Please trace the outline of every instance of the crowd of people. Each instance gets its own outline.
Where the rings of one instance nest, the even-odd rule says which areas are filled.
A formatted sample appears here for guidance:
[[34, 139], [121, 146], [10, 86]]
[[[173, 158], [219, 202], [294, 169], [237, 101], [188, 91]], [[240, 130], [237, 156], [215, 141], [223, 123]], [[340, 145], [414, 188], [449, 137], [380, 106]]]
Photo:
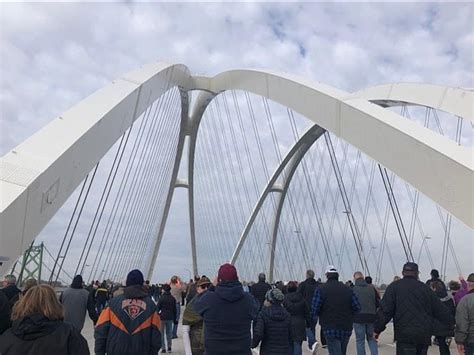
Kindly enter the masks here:
[[[332, 355], [346, 354], [350, 337], [355, 334], [357, 355], [365, 355], [367, 346], [371, 355], [378, 354], [378, 337], [392, 321], [397, 355], [425, 355], [432, 344], [436, 344], [441, 355], [450, 354], [450, 339], [454, 337], [458, 353], [464, 355], [474, 355], [474, 273], [460, 283], [450, 282], [448, 288], [440, 278], [437, 270], [432, 270], [430, 279], [425, 282], [419, 280], [418, 264], [407, 262], [402, 269], [402, 278], [395, 279], [382, 293], [372, 283], [372, 279], [361, 272], [355, 272], [350, 283], [340, 282], [338, 270], [332, 265], [325, 270], [326, 281], [316, 280], [314, 270], [307, 270], [305, 281], [269, 284], [264, 273], [259, 274], [257, 283], [240, 282], [236, 268], [230, 264], [221, 265], [213, 282], [207, 276], [196, 277], [186, 285], [178, 276], [173, 276], [168, 283], [154, 285], [144, 278], [140, 270], [133, 270], [128, 273], [125, 285], [95, 281], [86, 287], [80, 274], [75, 276], [70, 286], [60, 292], [45, 284], [38, 284], [33, 278], [24, 282], [20, 291], [13, 275], [5, 276], [0, 294], [0, 355], [90, 354], [88, 343], [81, 333], [88, 315], [94, 325], [94, 353], [98, 355], [153, 354], [173, 352], [173, 339], [178, 338], [178, 329], [181, 321], [183, 342], [186, 355], [250, 355], [255, 348], [261, 355], [302, 355], [304, 341], [313, 355], [323, 346]], [[321, 329], [320, 334], [315, 333], [318, 322]]]

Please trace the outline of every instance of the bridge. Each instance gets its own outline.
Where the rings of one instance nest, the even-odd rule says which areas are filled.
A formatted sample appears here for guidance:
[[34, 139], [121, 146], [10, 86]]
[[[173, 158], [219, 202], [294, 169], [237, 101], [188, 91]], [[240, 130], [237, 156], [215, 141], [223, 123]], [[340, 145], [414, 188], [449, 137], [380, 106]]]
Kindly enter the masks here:
[[[86, 280], [102, 279], [121, 280], [131, 268], [141, 268], [152, 281], [156, 265], [166, 254], [171, 261], [179, 246], [169, 250], [160, 249], [170, 232], [167, 223], [176, 217], [189, 239], [191, 274], [215, 275], [218, 265], [230, 261], [236, 265], [243, 280], [254, 280], [257, 272], [266, 271], [270, 280], [301, 280], [307, 267], [323, 270], [326, 264], [335, 264], [348, 279], [357, 268], [373, 276], [377, 283], [389, 282], [406, 260], [418, 261], [424, 269], [439, 268], [444, 277], [472, 266], [472, 256], [460, 256], [460, 249], [455, 247], [455, 238], [463, 238], [472, 245], [473, 211], [473, 163], [472, 134], [474, 115], [473, 90], [416, 83], [394, 83], [376, 86], [349, 93], [308, 79], [270, 71], [241, 69], [228, 71], [212, 76], [193, 75], [185, 65], [152, 62], [126, 74], [90, 96], [54, 120], [1, 158], [0, 243], [0, 274], [10, 273], [20, 257], [32, 248], [36, 237], [57, 231], [47, 238], [58, 246], [49, 252], [45, 281], [68, 283], [73, 274], [82, 273]], [[433, 243], [439, 249], [434, 256]]]

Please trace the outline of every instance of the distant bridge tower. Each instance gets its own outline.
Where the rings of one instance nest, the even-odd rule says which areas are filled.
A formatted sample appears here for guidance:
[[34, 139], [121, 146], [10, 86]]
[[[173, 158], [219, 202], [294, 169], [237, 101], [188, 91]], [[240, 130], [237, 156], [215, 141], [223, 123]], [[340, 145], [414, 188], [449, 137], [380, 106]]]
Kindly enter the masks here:
[[43, 261], [43, 256], [44, 244], [36, 245], [37, 246], [32, 245], [27, 249], [23, 256], [21, 267], [18, 278], [18, 285], [21, 285], [23, 281], [32, 278], [40, 282], [41, 280], [42, 269]]

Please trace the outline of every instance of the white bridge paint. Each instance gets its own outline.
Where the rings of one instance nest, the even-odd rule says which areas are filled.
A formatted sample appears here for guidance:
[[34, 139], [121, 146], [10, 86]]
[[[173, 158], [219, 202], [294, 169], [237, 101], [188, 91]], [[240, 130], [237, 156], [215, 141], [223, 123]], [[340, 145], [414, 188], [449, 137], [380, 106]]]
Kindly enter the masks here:
[[[200, 120], [194, 113], [189, 121], [187, 117], [187, 90], [203, 90], [207, 92], [207, 102], [201, 106], [202, 113], [214, 95], [232, 89], [248, 91], [268, 98], [294, 110], [346, 141], [391, 170], [473, 229], [473, 177], [472, 149], [464, 147], [394, 113], [368, 102], [364, 95], [373, 100], [398, 101], [420, 103], [466, 117], [464, 106], [470, 105], [471, 110], [467, 109], [467, 118], [472, 119], [472, 91], [456, 89], [461, 95], [448, 95], [448, 89], [435, 106], [432, 98], [414, 94], [423, 89], [423, 84], [410, 90], [413, 99], [407, 101], [393, 95], [393, 90], [382, 94], [376, 90], [351, 94], [303, 79], [267, 71], [247, 70], [235, 70], [224, 72], [212, 78], [192, 76], [184, 65], [173, 65], [162, 63], [152, 63], [133, 71], [90, 96], [39, 131], [1, 158], [0, 191], [0, 258], [9, 258], [0, 268], [0, 274], [4, 274], [15, 260], [26, 248], [95, 165], [140, 114], [170, 87], [178, 86], [182, 93], [182, 127], [173, 176], [160, 229], [164, 227], [176, 181], [186, 135], [197, 139], [197, 128], [193, 130], [193, 123]], [[193, 198], [191, 171], [187, 179], [190, 202]], [[155, 238], [154, 254], [158, 253], [161, 238]], [[197, 265], [194, 248], [192, 265]], [[195, 244], [195, 236], [192, 230], [192, 243]], [[194, 207], [190, 204], [190, 214]], [[152, 261], [150, 271], [155, 266]]]

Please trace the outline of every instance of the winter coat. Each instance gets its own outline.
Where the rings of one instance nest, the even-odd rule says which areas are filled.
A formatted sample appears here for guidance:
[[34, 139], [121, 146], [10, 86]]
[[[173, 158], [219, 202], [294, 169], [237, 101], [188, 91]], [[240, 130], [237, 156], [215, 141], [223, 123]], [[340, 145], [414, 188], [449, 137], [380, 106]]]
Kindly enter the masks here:
[[402, 343], [417, 344], [430, 344], [433, 333], [433, 325], [435, 320], [441, 322], [441, 324], [452, 324], [454, 319], [448, 308], [444, 306], [436, 295], [428, 286], [411, 276], [404, 276], [404, 278], [394, 282], [389, 285], [384, 294], [374, 327], [375, 333], [379, 333], [385, 329], [385, 325], [393, 318], [394, 328], [394, 339]]
[[190, 326], [190, 340], [192, 352], [194, 354], [199, 354], [204, 353], [205, 349], [204, 340], [204, 325], [203, 318], [193, 310], [193, 303], [204, 294], [197, 294], [193, 299], [189, 301], [183, 313], [183, 325], [187, 325]]
[[11, 327], [10, 315], [11, 311], [9, 301], [7, 297], [1, 289], [0, 292], [0, 335], [7, 329]]
[[135, 285], [124, 288], [124, 293], [110, 300], [109, 306], [104, 309], [100, 315], [94, 332], [95, 344], [95, 355], [129, 355], [133, 354], [148, 355], [156, 355], [161, 347], [160, 319], [156, 311], [156, 307], [154, 303], [145, 291], [142, 286]]
[[457, 344], [474, 344], [474, 290], [471, 290], [468, 294], [463, 297], [457, 307], [456, 312], [456, 321], [455, 340]]
[[186, 303], [187, 304], [189, 304], [191, 300], [195, 297], [197, 293], [196, 284], [195, 282], [191, 283], [190, 283], [187, 288]]
[[458, 305], [463, 297], [469, 292], [467, 283], [463, 278], [461, 281], [461, 289], [453, 293], [453, 297], [455, 302], [455, 305]]
[[377, 308], [379, 307], [379, 297], [377, 292], [375, 288], [367, 284], [364, 279], [357, 279], [354, 286], [353, 290], [358, 299], [361, 306], [361, 311], [354, 315], [354, 323], [365, 324], [370, 324], [375, 322]]
[[292, 341], [297, 342], [301, 342], [306, 340], [306, 328], [310, 326], [311, 322], [310, 314], [310, 310], [308, 305], [305, 300], [302, 294], [297, 292], [291, 292], [286, 295], [283, 304], [284, 308], [288, 311], [291, 317], [291, 327]]
[[166, 320], [175, 322], [177, 317], [176, 301], [174, 297], [168, 292], [164, 292], [159, 298], [157, 305], [156, 310], [159, 314], [161, 320]]
[[297, 292], [301, 294], [304, 298], [309, 307], [311, 307], [312, 302], [316, 289], [321, 285], [313, 278], [309, 278], [299, 284], [298, 287]]
[[264, 302], [266, 293], [271, 289], [270, 285], [264, 281], [259, 281], [259, 282], [250, 287], [250, 292], [256, 299], [259, 303], [259, 304], [261, 308]]
[[175, 298], [176, 302], [177, 303], [181, 304], [182, 300], [182, 293], [184, 289], [182, 284], [178, 282], [179, 283], [174, 284], [172, 283], [170, 284], [171, 288], [171, 295]]
[[246, 355], [250, 354], [251, 338], [250, 330], [252, 321], [256, 318], [257, 312], [259, 307], [254, 297], [249, 294], [244, 292], [241, 283], [237, 281], [220, 282], [216, 287], [214, 291], [208, 291], [205, 293], [193, 303], [193, 309], [203, 317], [205, 326], [205, 345], [207, 355]]
[[3, 333], [0, 337], [0, 353], [3, 355], [70, 355], [86, 355], [90, 354], [87, 342], [86, 340], [75, 327], [68, 323], [61, 321], [52, 321], [39, 314], [35, 314], [14, 321], [12, 327]]
[[108, 298], [108, 291], [106, 288], [100, 287], [95, 292], [95, 300], [96, 304], [104, 304], [107, 302]]
[[2, 289], [3, 293], [5, 294], [9, 301], [10, 305], [10, 309], [12, 308], [15, 303], [19, 300], [19, 297], [21, 293], [21, 290], [15, 285], [10, 285]]
[[90, 317], [94, 324], [97, 322], [98, 317], [94, 305], [94, 301], [87, 290], [80, 288], [68, 288], [60, 295], [60, 301], [64, 308], [65, 315], [64, 320], [72, 324], [80, 331], [82, 331], [85, 321], [86, 311], [88, 312]]
[[283, 308], [281, 304], [272, 304], [270, 307], [264, 306], [258, 316], [253, 328], [252, 348], [256, 348], [261, 341], [260, 350], [260, 355], [288, 355], [290, 343], [292, 343], [291, 336], [291, 322], [289, 313]]

